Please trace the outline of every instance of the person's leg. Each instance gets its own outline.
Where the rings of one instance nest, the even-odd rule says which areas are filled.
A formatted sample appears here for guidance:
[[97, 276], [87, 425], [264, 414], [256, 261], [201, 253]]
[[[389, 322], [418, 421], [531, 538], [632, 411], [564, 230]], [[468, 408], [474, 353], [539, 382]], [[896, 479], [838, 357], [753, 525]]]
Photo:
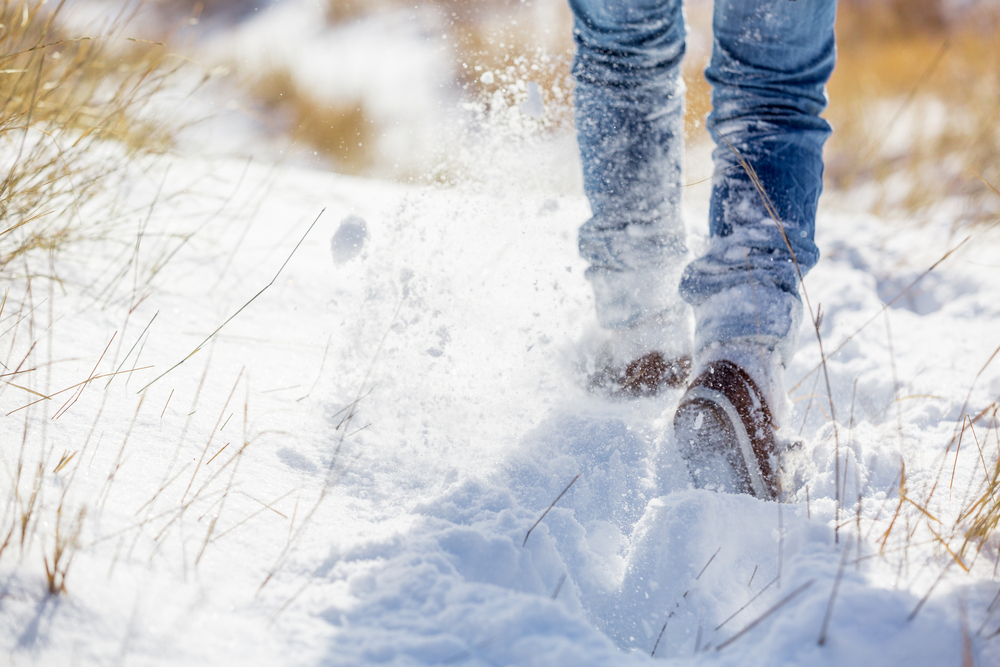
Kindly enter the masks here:
[[580, 253], [590, 264], [586, 274], [594, 289], [599, 324], [607, 329], [624, 329], [658, 317], [669, 318], [688, 310], [677, 294], [678, 279], [686, 259], [685, 230], [680, 211], [680, 185], [683, 151], [683, 82], [680, 75], [685, 33], [681, 0], [569, 0], [575, 19], [574, 36], [577, 48], [574, 64], [576, 121], [584, 175], [584, 185], [594, 216], [580, 228]]
[[[717, 145], [714, 156], [716, 174], [710, 208], [710, 244], [707, 253], [687, 266], [681, 282], [681, 293], [696, 311], [696, 350], [733, 340], [757, 343], [779, 351], [786, 363], [793, 352], [802, 309], [798, 292], [799, 270], [803, 275], [817, 262], [819, 253], [814, 241], [814, 223], [823, 174], [822, 148], [831, 128], [819, 115], [827, 105], [825, 86], [835, 63], [834, 20], [837, 0], [716, 0], [714, 15], [714, 50], [706, 76], [713, 87], [713, 109], [707, 124]], [[780, 224], [774, 222], [763, 197], [740, 162], [741, 155], [754, 170]]]
[[816, 208], [822, 188], [822, 147], [831, 129], [819, 115], [826, 106], [825, 85], [835, 63], [834, 22], [837, 0], [715, 0], [713, 57], [705, 75], [713, 86], [713, 109], [707, 124], [716, 142], [714, 157], [716, 174], [710, 208], [710, 240], [707, 252], [686, 267], [679, 289], [695, 310], [696, 375], [674, 415], [674, 434], [697, 485], [773, 498], [780, 494], [780, 463], [775, 431], [780, 428], [787, 401], [781, 382], [782, 368], [793, 355], [803, 307], [799, 296], [799, 279], [819, 260], [814, 238]]

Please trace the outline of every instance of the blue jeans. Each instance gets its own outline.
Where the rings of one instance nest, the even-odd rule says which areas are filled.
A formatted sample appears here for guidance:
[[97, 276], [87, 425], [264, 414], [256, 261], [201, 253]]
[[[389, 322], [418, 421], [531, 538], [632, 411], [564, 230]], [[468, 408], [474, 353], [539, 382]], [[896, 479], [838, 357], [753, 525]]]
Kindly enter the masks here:
[[[711, 84], [713, 108], [706, 124], [716, 143], [707, 253], [689, 263], [680, 203], [683, 147], [683, 83], [680, 73], [686, 31], [681, 0], [569, 0], [575, 19], [576, 122], [584, 172], [584, 186], [594, 214], [580, 229], [580, 252], [591, 263], [586, 275], [594, 287], [599, 321], [606, 328], [628, 327], [653, 316], [678, 310], [684, 300], [695, 309], [695, 351], [716, 341], [747, 340], [780, 349], [788, 359], [803, 311], [798, 292], [799, 270], [804, 275], [819, 259], [814, 237], [816, 207], [822, 188], [822, 148], [831, 128], [819, 115], [826, 106], [825, 86], [835, 63], [834, 20], [837, 0], [715, 0], [713, 55], [705, 76]], [[752, 166], [767, 198], [757, 191], [740, 157]], [[768, 198], [781, 225], [768, 212]]]

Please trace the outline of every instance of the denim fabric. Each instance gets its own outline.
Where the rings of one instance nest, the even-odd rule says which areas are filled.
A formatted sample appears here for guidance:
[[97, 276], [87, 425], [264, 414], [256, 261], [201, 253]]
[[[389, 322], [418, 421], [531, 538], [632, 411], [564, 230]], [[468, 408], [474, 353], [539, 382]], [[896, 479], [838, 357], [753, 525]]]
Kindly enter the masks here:
[[586, 274], [594, 287], [599, 323], [608, 328], [626, 327], [670, 311], [684, 312], [677, 290], [681, 270], [688, 259], [680, 202], [683, 149], [683, 85], [679, 66], [684, 54], [685, 29], [680, 0], [655, 1], [569, 0], [576, 16], [575, 38], [578, 46], [573, 72], [576, 79], [576, 120], [584, 173], [584, 184], [594, 215], [580, 230], [580, 252], [592, 264]]
[[[713, 342], [746, 339], [788, 350], [802, 315], [797, 279], [819, 260], [814, 238], [816, 207], [822, 188], [822, 147], [831, 129], [819, 115], [826, 106], [825, 84], [835, 64], [834, 25], [836, 0], [715, 0], [713, 56], [705, 75], [713, 87], [713, 110], [707, 124], [716, 144], [707, 254], [686, 265], [685, 230], [681, 217], [679, 187], [682, 173], [683, 87], [678, 68], [684, 52], [685, 27], [680, 0], [569, 0], [575, 19], [576, 118], [586, 190], [594, 215], [580, 230], [580, 251], [591, 264], [587, 274], [594, 287], [601, 326], [622, 327], [677, 306], [678, 294], [695, 309], [697, 350]], [[751, 166], [767, 196], [759, 194], [740, 158]]]

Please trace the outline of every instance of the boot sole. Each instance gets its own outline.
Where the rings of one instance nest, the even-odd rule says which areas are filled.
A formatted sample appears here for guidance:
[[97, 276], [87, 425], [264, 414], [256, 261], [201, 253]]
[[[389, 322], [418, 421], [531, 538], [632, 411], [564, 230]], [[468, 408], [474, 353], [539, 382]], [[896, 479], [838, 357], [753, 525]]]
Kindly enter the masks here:
[[[706, 477], [698, 467], [714, 454], [726, 458], [737, 477], [737, 491], [750, 494], [762, 499], [771, 500], [776, 499], [780, 491], [776, 471], [776, 450], [771, 415], [763, 396], [746, 373], [730, 362], [723, 361], [712, 365], [701, 374], [684, 395], [674, 418], [675, 436], [682, 454], [687, 461], [697, 484]], [[702, 429], [706, 419], [725, 425], [711, 433]]]

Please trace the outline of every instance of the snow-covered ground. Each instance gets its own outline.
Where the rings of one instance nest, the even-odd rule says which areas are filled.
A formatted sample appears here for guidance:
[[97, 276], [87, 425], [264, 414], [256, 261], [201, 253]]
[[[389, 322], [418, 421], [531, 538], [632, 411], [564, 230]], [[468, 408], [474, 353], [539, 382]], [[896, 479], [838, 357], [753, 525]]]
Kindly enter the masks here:
[[[955, 230], [945, 205], [931, 225], [875, 218], [859, 209], [860, 195], [825, 197], [817, 227], [823, 258], [805, 281], [826, 354], [829, 393], [814, 327], [804, 322], [797, 355], [785, 378], [796, 407], [787, 427], [803, 444], [785, 458], [783, 503], [694, 490], [669, 429], [679, 392], [623, 403], [588, 393], [581, 361], [595, 324], [575, 231], [590, 211], [579, 189], [571, 137], [524, 138], [530, 123], [514, 105], [465, 133], [456, 187], [405, 186], [287, 165], [192, 155], [151, 163], [81, 217], [110, 206], [121, 223], [96, 240], [15, 267], [0, 315], [0, 465], [0, 656], [12, 665], [156, 664], [347, 665], [624, 665], [659, 659], [697, 665], [1000, 665], [998, 542], [967, 545], [958, 514], [980, 495], [1000, 456], [1000, 433], [993, 413], [1000, 391], [1000, 229], [984, 227]], [[708, 183], [688, 188], [686, 212], [695, 247], [704, 242]], [[955, 450], [956, 427], [987, 410]], [[66, 591], [50, 596], [46, 569]], [[707, 169], [695, 159], [691, 180]]]
[[[880, 308], [961, 240], [945, 224], [918, 228], [877, 220], [830, 201], [819, 218], [824, 259], [806, 280], [812, 304], [819, 304], [838, 427], [837, 450], [823, 381], [810, 374], [819, 357], [815, 333], [804, 326], [798, 356], [786, 376], [804, 446], [788, 463], [784, 504], [693, 490], [668, 432], [677, 393], [622, 404], [586, 392], [577, 345], [591, 326], [591, 302], [573, 237], [588, 208], [582, 196], [553, 196], [521, 186], [443, 189], [404, 187], [297, 169], [189, 159], [170, 169], [163, 191], [186, 193], [156, 204], [137, 248], [128, 235], [55, 257], [60, 284], [37, 277], [27, 298], [12, 285], [3, 316], [6, 367], [34, 369], [2, 389], [5, 525], [18, 527], [0, 560], [0, 641], [12, 664], [598, 664], [646, 661], [658, 641], [655, 657], [702, 664], [959, 664], [967, 627], [978, 664], [997, 664], [996, 617], [982, 626], [996, 590], [995, 545], [963, 554], [964, 573], [929, 531], [957, 550], [963, 539], [952, 523], [996, 458], [996, 431], [977, 425], [982, 454], [966, 440], [951, 484], [953, 455], [939, 465], [971, 388], [966, 413], [976, 415], [1000, 394], [1000, 372], [994, 365], [976, 377], [996, 347], [1000, 320], [996, 230], [982, 229], [881, 315]], [[61, 596], [47, 595], [44, 559], [52, 560], [58, 521], [63, 540], [86, 509]], [[901, 454], [908, 496], [921, 504], [940, 479], [926, 515], [907, 503], [883, 545], [898, 502]], [[38, 397], [120, 368], [132, 373], [105, 379], [17, 411]], [[846, 492], [837, 536], [834, 454], [839, 453]], [[845, 563], [824, 646], [817, 643], [841, 562]], [[578, 472], [581, 476], [525, 540], [528, 530]], [[736, 635], [785, 598], [788, 602], [744, 635]], [[688, 211], [693, 225], [705, 213], [696, 192]], [[17, 513], [35, 507], [22, 541]], [[206, 345], [202, 341], [249, 301]], [[146, 197], [161, 183], [150, 175]]]

